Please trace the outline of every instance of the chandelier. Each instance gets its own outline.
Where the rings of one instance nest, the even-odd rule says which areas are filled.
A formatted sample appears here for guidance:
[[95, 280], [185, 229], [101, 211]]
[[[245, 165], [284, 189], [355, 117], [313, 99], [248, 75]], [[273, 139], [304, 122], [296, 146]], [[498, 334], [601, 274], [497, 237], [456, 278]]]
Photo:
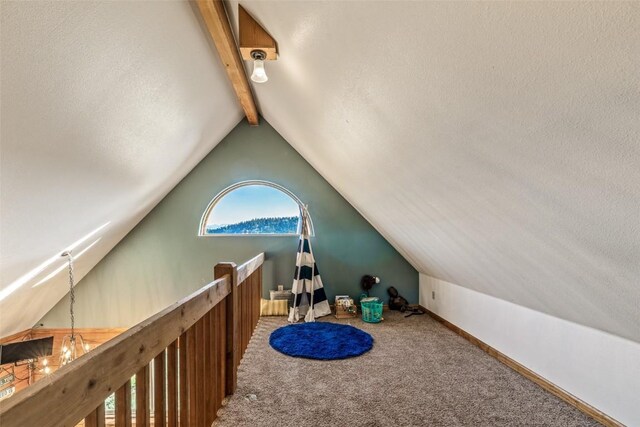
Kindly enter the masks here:
[[75, 301], [75, 289], [73, 266], [73, 257], [70, 251], [66, 251], [60, 256], [67, 257], [68, 263], [69, 285], [70, 307], [70, 321], [71, 325], [70, 334], [63, 337], [61, 344], [60, 351], [59, 366], [65, 365], [76, 359], [78, 357], [88, 352], [90, 348], [89, 344], [85, 343], [82, 335], [75, 333], [74, 305]]

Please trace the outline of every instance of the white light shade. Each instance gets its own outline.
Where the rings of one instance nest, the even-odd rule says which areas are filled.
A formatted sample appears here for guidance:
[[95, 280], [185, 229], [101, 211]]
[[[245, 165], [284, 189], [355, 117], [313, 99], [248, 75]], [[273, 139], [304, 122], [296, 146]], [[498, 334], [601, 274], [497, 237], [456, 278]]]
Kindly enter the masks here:
[[254, 61], [254, 65], [253, 72], [251, 76], [251, 80], [257, 83], [263, 83], [269, 80], [268, 79], [264, 66], [264, 60], [256, 59]]

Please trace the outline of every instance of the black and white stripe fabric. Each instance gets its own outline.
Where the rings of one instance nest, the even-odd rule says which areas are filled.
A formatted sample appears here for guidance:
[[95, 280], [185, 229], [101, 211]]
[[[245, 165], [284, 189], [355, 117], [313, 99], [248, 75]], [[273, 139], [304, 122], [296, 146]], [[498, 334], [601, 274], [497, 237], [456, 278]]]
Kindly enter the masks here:
[[289, 317], [289, 322], [296, 322], [303, 318], [308, 322], [313, 322], [317, 318], [327, 315], [331, 313], [330, 309], [318, 268], [315, 262], [309, 236], [310, 232], [308, 213], [305, 206], [303, 213], [302, 228], [298, 246], [294, 279], [292, 287], [292, 291], [294, 299], [293, 306], [290, 310]]

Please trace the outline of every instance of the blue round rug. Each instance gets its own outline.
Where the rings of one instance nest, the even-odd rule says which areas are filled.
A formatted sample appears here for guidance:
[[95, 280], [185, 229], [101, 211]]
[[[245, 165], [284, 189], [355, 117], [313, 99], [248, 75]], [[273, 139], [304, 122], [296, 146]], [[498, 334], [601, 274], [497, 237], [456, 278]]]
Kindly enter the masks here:
[[373, 339], [371, 335], [352, 326], [326, 322], [312, 322], [285, 326], [276, 330], [271, 334], [269, 342], [274, 349], [289, 356], [323, 360], [343, 359], [358, 356], [370, 350], [373, 345]]

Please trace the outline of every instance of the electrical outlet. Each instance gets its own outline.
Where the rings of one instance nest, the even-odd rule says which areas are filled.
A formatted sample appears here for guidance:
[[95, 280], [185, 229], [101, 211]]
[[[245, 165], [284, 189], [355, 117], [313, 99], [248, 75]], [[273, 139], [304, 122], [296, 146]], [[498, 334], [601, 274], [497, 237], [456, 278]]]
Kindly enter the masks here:
[[435, 300], [436, 296], [436, 295], [435, 291], [432, 291], [432, 299]]

